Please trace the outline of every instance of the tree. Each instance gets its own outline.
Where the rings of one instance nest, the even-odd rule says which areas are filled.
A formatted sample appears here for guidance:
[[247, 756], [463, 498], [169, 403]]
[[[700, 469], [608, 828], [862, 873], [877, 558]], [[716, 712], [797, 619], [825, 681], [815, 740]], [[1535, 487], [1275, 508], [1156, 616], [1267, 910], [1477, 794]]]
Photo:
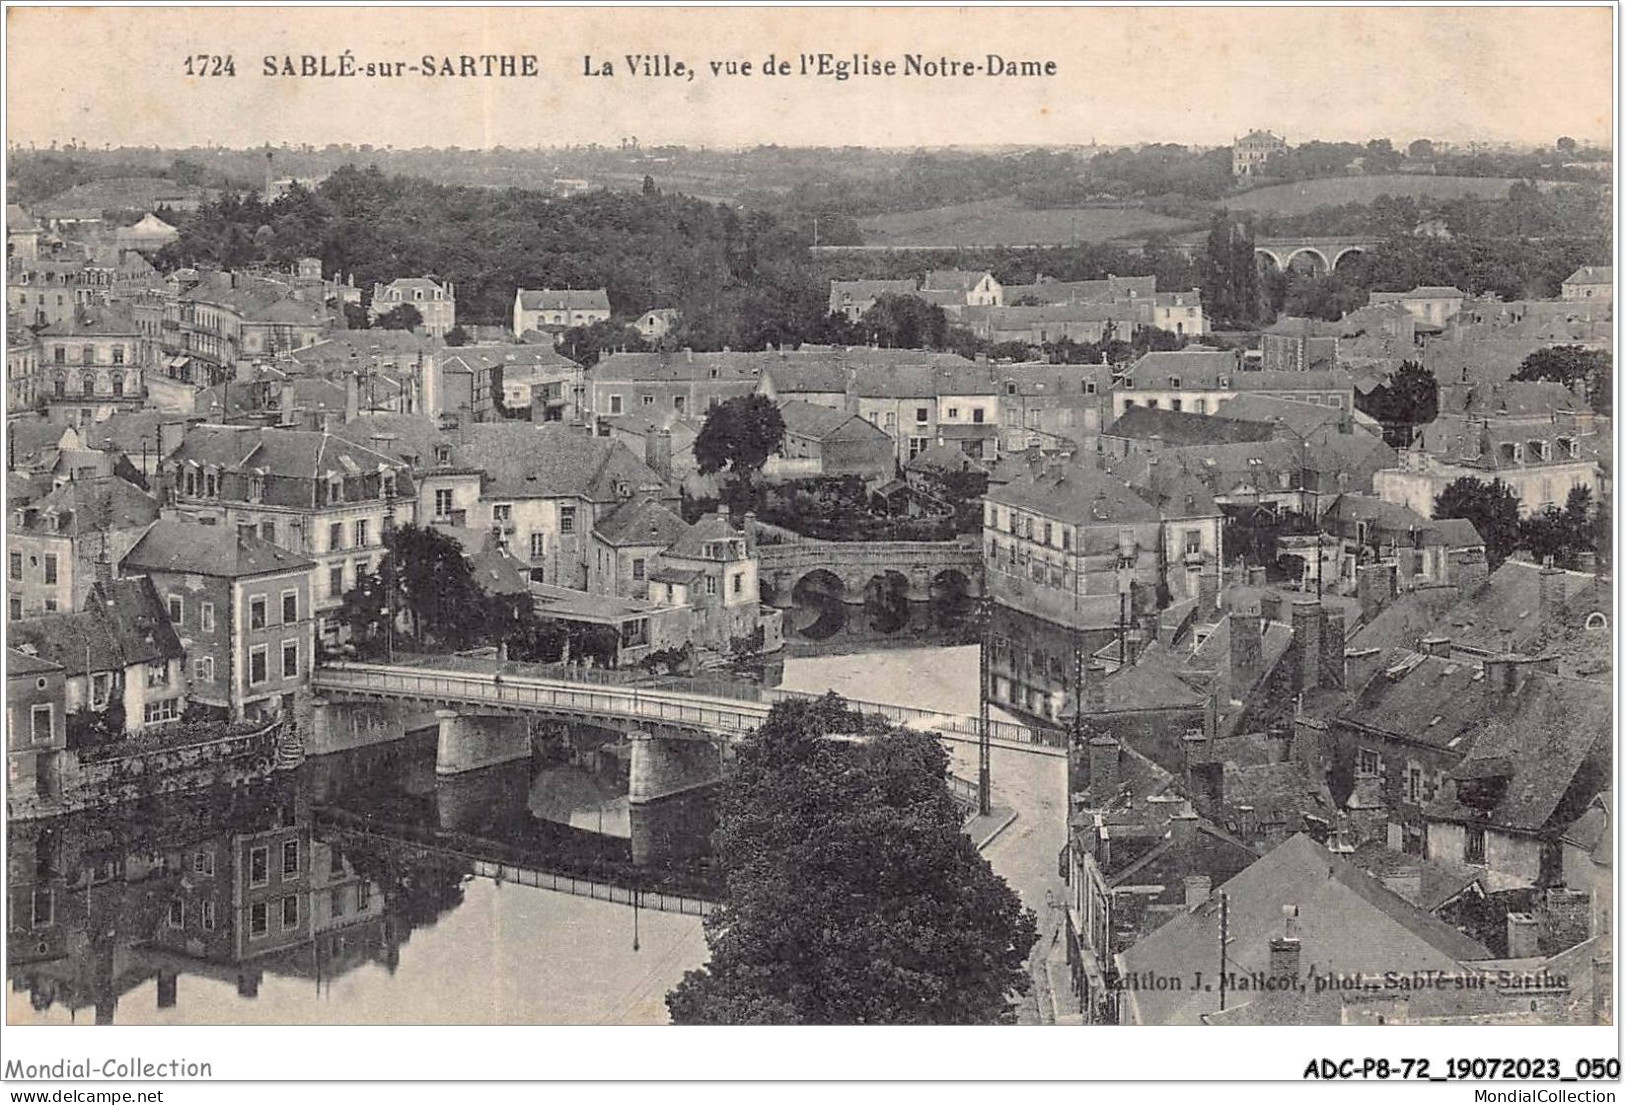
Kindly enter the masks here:
[[1435, 151], [1433, 142], [1429, 139], [1419, 138], [1410, 143], [1406, 150], [1409, 158], [1420, 160], [1427, 160], [1434, 156]]
[[1214, 217], [1200, 266], [1202, 271], [1201, 283], [1211, 316], [1222, 325], [1247, 327], [1256, 324], [1261, 316], [1260, 282], [1252, 235], [1247, 225], [1221, 212]]
[[340, 617], [350, 626], [356, 647], [376, 647], [390, 627], [388, 612], [393, 611], [402, 640], [454, 650], [489, 642], [492, 629], [504, 626], [478, 583], [458, 541], [436, 530], [408, 524], [395, 527], [386, 537], [386, 553], [376, 571], [358, 576], [356, 585], [345, 595]]
[[1563, 508], [1552, 507], [1532, 515], [1520, 524], [1522, 546], [1538, 562], [1544, 563], [1549, 557], [1556, 565], [1572, 568], [1577, 566], [1581, 552], [1596, 552], [1592, 494], [1589, 487], [1572, 487]]
[[695, 438], [693, 449], [701, 475], [710, 475], [726, 468], [748, 484], [754, 474], [764, 466], [768, 457], [782, 442], [786, 429], [782, 414], [768, 397], [753, 394], [731, 398], [710, 411], [700, 432]]
[[1611, 414], [1612, 401], [1611, 354], [1608, 350], [1593, 350], [1574, 345], [1563, 345], [1536, 350], [1525, 359], [1511, 379], [1523, 381], [1548, 381], [1560, 383], [1572, 389], [1583, 387], [1591, 405], [1598, 413]]
[[643, 196], [655, 196], [659, 195], [659, 191], [652, 176], [646, 174], [643, 180], [641, 192]]
[[367, 311], [358, 303], [345, 303], [342, 308], [346, 329], [353, 330], [369, 329], [372, 324]]
[[860, 331], [884, 348], [919, 349], [942, 349], [948, 341], [949, 323], [945, 312], [941, 307], [911, 295], [882, 294], [863, 315], [858, 324]]
[[464, 346], [468, 344], [468, 332], [459, 324], [447, 330], [443, 339], [448, 347]]
[[822, 738], [874, 729], [831, 694], [818, 701], [777, 703], [756, 733], [740, 744], [737, 765], [721, 797], [714, 851], [724, 879], [723, 903], [704, 922], [710, 959], [666, 996], [668, 1008], [678, 1024], [988, 1024], [1012, 1019], [1012, 997], [1030, 986], [1023, 963], [1037, 939], [1035, 919], [961, 831], [961, 812], [945, 788], [947, 755], [931, 735], [901, 730], [855, 742]]
[[1578, 144], [1572, 137], [1566, 136], [1557, 138], [1556, 145], [1557, 150], [1565, 154], [1573, 154], [1578, 148]]
[[374, 323], [377, 328], [391, 330], [413, 330], [422, 325], [423, 319], [421, 313], [416, 306], [408, 303], [402, 303], [379, 315]]
[[1487, 484], [1472, 477], [1461, 477], [1446, 486], [1435, 499], [1433, 514], [1435, 518], [1464, 518], [1472, 522], [1485, 542], [1487, 559], [1493, 572], [1522, 541], [1517, 497], [1507, 485], [1498, 479]]
[[585, 367], [593, 367], [605, 354], [618, 351], [641, 352], [649, 349], [639, 331], [626, 323], [612, 320], [601, 320], [586, 326], [573, 327], [564, 331], [559, 340], [558, 346], [561, 352]]
[[1438, 413], [1438, 383], [1433, 372], [1418, 362], [1407, 360], [1382, 384], [1365, 396], [1356, 397], [1360, 408], [1382, 423], [1391, 444], [1403, 446], [1411, 443], [1415, 427], [1433, 422]]

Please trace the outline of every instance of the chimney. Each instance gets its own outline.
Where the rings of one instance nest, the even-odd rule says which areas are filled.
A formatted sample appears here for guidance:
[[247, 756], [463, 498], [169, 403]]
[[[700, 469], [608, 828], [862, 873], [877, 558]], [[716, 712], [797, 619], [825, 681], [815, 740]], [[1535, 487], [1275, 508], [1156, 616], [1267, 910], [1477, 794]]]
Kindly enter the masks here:
[[1189, 908], [1194, 908], [1201, 905], [1207, 901], [1211, 894], [1211, 877], [1207, 875], [1186, 875], [1183, 880], [1184, 888], [1184, 904]]
[[1170, 818], [1170, 836], [1176, 862], [1181, 873], [1193, 871], [1195, 864], [1196, 833], [1199, 820], [1194, 812], [1187, 808]]
[[1539, 610], [1541, 630], [1549, 638], [1560, 632], [1565, 611], [1566, 595], [1566, 580], [1565, 573], [1553, 565], [1551, 557], [1547, 557], [1539, 575]]
[[1451, 638], [1444, 636], [1429, 636], [1422, 639], [1421, 644], [1422, 650], [1425, 655], [1448, 659], [1451, 654]]
[[1247, 570], [1247, 581], [1250, 586], [1263, 587], [1267, 581], [1267, 572], [1265, 566], [1250, 566]]
[[1301, 691], [1312, 690], [1320, 686], [1321, 647], [1320, 643], [1321, 617], [1320, 603], [1314, 599], [1301, 599], [1293, 602], [1291, 608], [1291, 623], [1293, 634], [1293, 645], [1298, 655], [1298, 670], [1297, 689]]
[[1198, 575], [1198, 609], [1197, 616], [1200, 621], [1209, 622], [1216, 620], [1218, 612], [1218, 588], [1219, 578], [1217, 572], [1204, 570]]
[[1262, 620], [1258, 614], [1241, 614], [1233, 612], [1230, 616], [1230, 648], [1233, 685], [1248, 682], [1261, 671], [1263, 659]]
[[1540, 954], [1539, 941], [1539, 924], [1535, 916], [1526, 912], [1508, 912], [1506, 919], [1507, 958], [1512, 959], [1534, 958]]
[[730, 507], [725, 503], [719, 503], [716, 510], [718, 517], [726, 524], [730, 519]]
[[1339, 690], [1344, 689], [1345, 618], [1343, 610], [1340, 606], [1323, 604], [1320, 631], [1320, 651], [1319, 674], [1322, 686]]
[[1275, 592], [1266, 592], [1259, 597], [1260, 617], [1266, 622], [1282, 622], [1282, 596]]
[[1119, 760], [1122, 749], [1112, 737], [1098, 737], [1091, 740], [1088, 747], [1089, 765], [1089, 794], [1095, 802], [1102, 804], [1116, 793], [1121, 781]]
[[1297, 979], [1300, 973], [1301, 953], [1301, 942], [1296, 936], [1273, 938], [1270, 943], [1268, 976], [1272, 979]]
[[1106, 673], [1104, 665], [1097, 663], [1088, 663], [1084, 669], [1084, 685], [1083, 700], [1085, 716], [1103, 715], [1106, 710], [1104, 688]]
[[360, 389], [358, 376], [352, 373], [345, 377], [345, 423], [348, 424], [359, 416]]
[[668, 429], [663, 428], [649, 435], [645, 442], [646, 463], [663, 481], [670, 482], [672, 478], [672, 435]]
[[1356, 593], [1361, 609], [1362, 620], [1369, 623], [1386, 607], [1393, 597], [1395, 585], [1394, 580], [1396, 566], [1390, 561], [1360, 566], [1356, 571], [1357, 583]]
[[1345, 650], [1343, 663], [1344, 675], [1344, 688], [1351, 691], [1360, 691], [1377, 673], [1383, 650], [1375, 648]]

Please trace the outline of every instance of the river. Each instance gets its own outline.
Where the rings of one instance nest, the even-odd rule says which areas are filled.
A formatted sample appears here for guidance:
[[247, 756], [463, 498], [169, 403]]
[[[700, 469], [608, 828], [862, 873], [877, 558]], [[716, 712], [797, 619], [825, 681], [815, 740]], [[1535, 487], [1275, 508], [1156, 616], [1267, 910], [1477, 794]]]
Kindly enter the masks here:
[[[481, 810], [480, 830], [517, 819], [531, 843], [611, 870], [628, 855], [625, 796], [577, 765], [537, 765], [501, 780], [438, 781], [418, 749], [393, 747], [362, 764], [321, 757], [261, 788], [180, 798], [8, 826], [11, 863], [7, 1020], [13, 1024], [356, 1024], [379, 1023], [661, 1024], [667, 1021], [663, 995], [707, 955], [697, 915], [642, 908], [480, 876], [466, 863], [419, 847], [358, 836], [325, 812], [339, 792], [396, 818], [445, 822], [448, 810]], [[975, 648], [907, 648], [785, 662], [785, 686], [968, 714], [975, 711]], [[995, 799], [1027, 816], [1020, 835], [1040, 837], [1013, 851], [1014, 827], [989, 848], [989, 856], [1037, 909], [1061, 836], [1044, 811], [1062, 790], [1056, 761], [1003, 753], [995, 761]], [[955, 747], [955, 773], [974, 778], [974, 748]]]

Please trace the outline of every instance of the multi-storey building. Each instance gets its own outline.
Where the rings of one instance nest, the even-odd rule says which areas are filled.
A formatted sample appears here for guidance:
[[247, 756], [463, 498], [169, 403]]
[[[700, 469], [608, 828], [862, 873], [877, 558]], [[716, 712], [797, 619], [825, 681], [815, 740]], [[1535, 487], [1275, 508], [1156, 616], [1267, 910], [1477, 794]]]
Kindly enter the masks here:
[[1289, 149], [1286, 140], [1268, 131], [1255, 130], [1234, 140], [1232, 148], [1232, 172], [1235, 177], [1248, 177], [1262, 175], [1270, 157]]
[[375, 284], [369, 309], [369, 316], [373, 321], [399, 307], [409, 305], [417, 310], [422, 320], [419, 329], [426, 335], [443, 338], [445, 334], [456, 326], [456, 309], [455, 286], [449, 282], [443, 284], [430, 277], [399, 278], [388, 284]]
[[1513, 490], [1524, 513], [1565, 505], [1569, 493], [1577, 488], [1602, 489], [1600, 462], [1610, 451], [1596, 417], [1584, 401], [1556, 383], [1512, 382], [1441, 388], [1439, 414], [1434, 422], [1422, 427], [1415, 444], [1400, 455], [1400, 466], [1378, 470], [1372, 480], [1377, 496], [1401, 504], [1426, 517], [1432, 517], [1436, 496], [1455, 480], [1468, 477], [1487, 483], [1497, 479]]
[[1353, 410], [1354, 385], [1351, 376], [1337, 368], [1308, 371], [1244, 371], [1234, 350], [1192, 349], [1146, 353], [1116, 381], [1112, 396], [1112, 415], [1114, 419], [1133, 406], [1157, 407], [1199, 414], [1215, 414], [1221, 403], [1244, 393]]
[[41, 372], [44, 380], [44, 402], [54, 420], [86, 424], [104, 419], [116, 411], [140, 407], [143, 399], [143, 375], [150, 358], [150, 347], [130, 313], [110, 307], [84, 308], [39, 330]]
[[310, 606], [314, 608], [319, 636], [335, 641], [340, 627], [330, 620], [360, 573], [376, 568], [384, 553], [386, 534], [392, 526], [417, 522], [417, 493], [411, 469], [396, 458], [328, 433], [251, 427], [203, 425], [193, 427], [176, 451], [160, 464], [160, 481], [176, 510], [257, 536], [316, 562]]
[[7, 411], [12, 414], [33, 408], [41, 397], [40, 354], [41, 345], [35, 332], [24, 324], [22, 317], [8, 310], [6, 321], [6, 393]]
[[1611, 301], [1613, 292], [1613, 274], [1612, 266], [1582, 266], [1561, 283], [1561, 297], [1565, 300], [1578, 300], [1591, 299]]
[[194, 707], [207, 707], [232, 720], [250, 720], [269, 714], [294, 715], [308, 687], [316, 644], [311, 594], [313, 561], [237, 529], [175, 518], [159, 521], [123, 559], [124, 572], [149, 576], [184, 649]]
[[605, 289], [529, 290], [516, 289], [513, 319], [513, 333], [521, 339], [530, 330], [554, 335], [555, 339], [567, 329], [586, 326], [610, 319], [611, 307]]
[[593, 368], [588, 386], [590, 411], [596, 416], [606, 418], [638, 413], [663, 419], [689, 417], [704, 419], [706, 412], [729, 399], [754, 393], [760, 387], [762, 370], [770, 354], [748, 353], [697, 353], [685, 350], [674, 352], [642, 353], [616, 353], [605, 357]]
[[115, 565], [159, 518], [158, 504], [152, 497], [118, 476], [66, 480], [59, 488], [11, 513], [6, 529], [8, 615], [11, 619], [79, 610], [97, 578], [110, 578]]

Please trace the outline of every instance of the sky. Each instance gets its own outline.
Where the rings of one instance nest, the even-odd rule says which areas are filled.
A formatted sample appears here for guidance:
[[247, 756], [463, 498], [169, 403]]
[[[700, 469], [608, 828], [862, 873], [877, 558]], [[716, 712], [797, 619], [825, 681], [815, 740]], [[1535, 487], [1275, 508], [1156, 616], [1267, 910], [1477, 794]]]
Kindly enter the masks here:
[[[1291, 141], [1417, 138], [1550, 144], [1560, 135], [1606, 144], [1612, 135], [1613, 12], [1605, 7], [1350, 8], [792, 9], [778, 8], [356, 9], [302, 8], [8, 8], [6, 138], [11, 145], [65, 143], [160, 146], [363, 143], [395, 147], [607, 144], [635, 135], [642, 145], [941, 146], [1120, 144], [1159, 141], [1220, 146], [1253, 128], [1270, 129]], [[358, 64], [468, 54], [536, 55], [536, 77], [267, 77], [264, 57], [324, 53], [333, 67], [347, 49]], [[1055, 64], [1055, 75], [1026, 77], [762, 76], [766, 58], [795, 61], [805, 52], [903, 63], [906, 55], [987, 62], [987, 56]], [[698, 71], [692, 79], [628, 74], [628, 54], [664, 56]], [[187, 53], [232, 56], [236, 77], [186, 75]], [[751, 62], [752, 75], [712, 75], [710, 63]], [[614, 76], [586, 76], [588, 56], [599, 72], [608, 60]]]

